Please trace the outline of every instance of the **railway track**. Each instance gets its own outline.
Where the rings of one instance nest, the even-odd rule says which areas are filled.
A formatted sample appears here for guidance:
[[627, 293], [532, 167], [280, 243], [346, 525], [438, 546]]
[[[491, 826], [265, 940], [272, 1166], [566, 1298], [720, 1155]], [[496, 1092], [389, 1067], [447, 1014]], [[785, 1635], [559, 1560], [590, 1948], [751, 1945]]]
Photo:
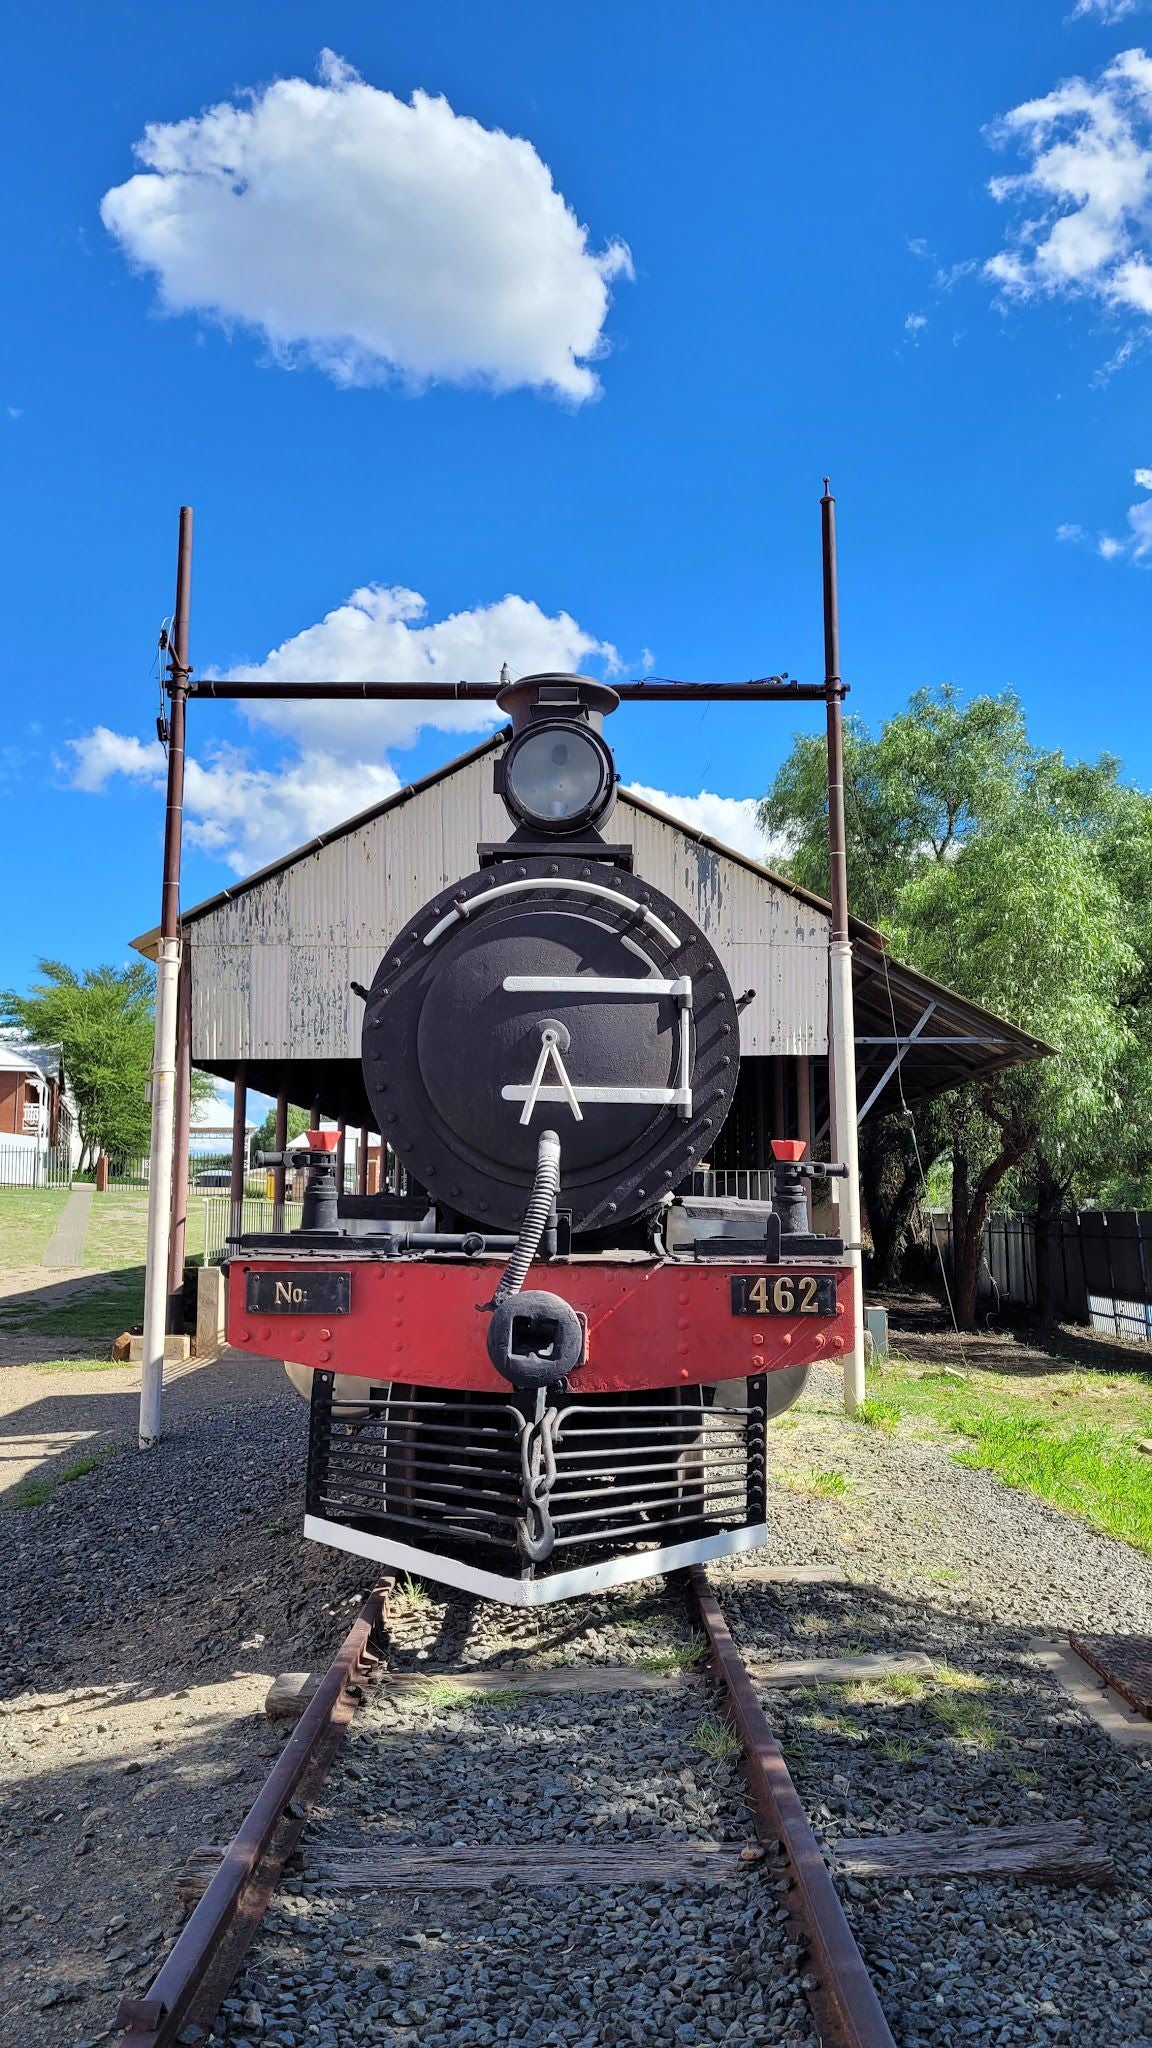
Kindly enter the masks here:
[[[630, 1630], [580, 1628], [581, 1608], [511, 1614], [449, 1599], [431, 1646], [413, 1652], [401, 1639], [420, 1635], [420, 1606], [388, 1581], [370, 1595], [230, 1845], [201, 1847], [184, 1876], [193, 1911], [146, 1993], [123, 2000], [117, 2018], [121, 2048], [260, 2041], [290, 2044], [421, 2039], [496, 2040], [486, 2012], [541, 2009], [540, 2041], [749, 2042], [772, 2048], [892, 2048], [892, 2036], [780, 1750], [706, 1574], [697, 1569], [629, 1603]], [[669, 1611], [681, 1645], [648, 1657], [636, 1654], [653, 1625], [667, 1642]], [[240, 1997], [230, 1994], [258, 1933]]]

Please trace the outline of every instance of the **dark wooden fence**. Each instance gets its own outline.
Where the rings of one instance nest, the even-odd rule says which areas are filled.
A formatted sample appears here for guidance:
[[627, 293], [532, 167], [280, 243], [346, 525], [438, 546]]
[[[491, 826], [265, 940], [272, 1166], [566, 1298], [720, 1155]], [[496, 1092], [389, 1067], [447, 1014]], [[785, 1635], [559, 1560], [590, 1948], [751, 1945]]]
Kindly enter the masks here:
[[[1049, 1227], [1049, 1311], [1061, 1320], [1086, 1323], [1105, 1333], [1152, 1342], [1152, 1211], [1084, 1211], [1062, 1215]], [[980, 1296], [1027, 1308], [1038, 1306], [1036, 1233], [1032, 1217], [999, 1211], [988, 1220], [980, 1280]], [[951, 1261], [950, 1217], [943, 1211], [932, 1212], [931, 1223], [947, 1262]]]

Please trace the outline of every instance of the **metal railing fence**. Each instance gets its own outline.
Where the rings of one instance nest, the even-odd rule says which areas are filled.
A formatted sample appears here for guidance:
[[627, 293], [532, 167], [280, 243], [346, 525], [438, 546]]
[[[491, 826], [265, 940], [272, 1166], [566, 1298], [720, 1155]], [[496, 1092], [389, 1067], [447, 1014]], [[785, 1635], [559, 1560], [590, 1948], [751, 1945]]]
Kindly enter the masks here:
[[239, 1232], [292, 1230], [299, 1227], [302, 1211], [302, 1202], [288, 1199], [280, 1209], [275, 1202], [263, 1196], [247, 1195], [240, 1206], [240, 1217], [234, 1221], [232, 1203], [229, 1195], [225, 1193], [197, 1197], [203, 1205], [203, 1246], [201, 1263], [207, 1265], [217, 1260], [223, 1252], [226, 1240]]
[[690, 1194], [700, 1197], [760, 1201], [770, 1201], [772, 1193], [772, 1173], [770, 1168], [753, 1168], [749, 1169], [697, 1169], [692, 1176]]

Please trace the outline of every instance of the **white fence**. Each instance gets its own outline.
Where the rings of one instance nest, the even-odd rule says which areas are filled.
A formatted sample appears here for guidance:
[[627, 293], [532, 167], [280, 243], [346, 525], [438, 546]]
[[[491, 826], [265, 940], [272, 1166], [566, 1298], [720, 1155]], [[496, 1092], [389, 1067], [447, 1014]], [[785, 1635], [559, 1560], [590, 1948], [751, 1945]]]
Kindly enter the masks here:
[[39, 1140], [15, 1137], [0, 1138], [0, 1187], [68, 1187], [73, 1179], [72, 1161], [67, 1145], [51, 1147]]

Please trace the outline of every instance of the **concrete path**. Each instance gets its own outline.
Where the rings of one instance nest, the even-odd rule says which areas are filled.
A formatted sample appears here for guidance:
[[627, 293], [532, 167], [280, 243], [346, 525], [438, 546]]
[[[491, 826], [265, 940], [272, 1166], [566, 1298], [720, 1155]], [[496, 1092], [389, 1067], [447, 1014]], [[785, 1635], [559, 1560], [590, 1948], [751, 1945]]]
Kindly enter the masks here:
[[42, 1258], [42, 1266], [53, 1269], [74, 1269], [83, 1265], [83, 1250], [88, 1228], [94, 1192], [92, 1183], [73, 1188]]

